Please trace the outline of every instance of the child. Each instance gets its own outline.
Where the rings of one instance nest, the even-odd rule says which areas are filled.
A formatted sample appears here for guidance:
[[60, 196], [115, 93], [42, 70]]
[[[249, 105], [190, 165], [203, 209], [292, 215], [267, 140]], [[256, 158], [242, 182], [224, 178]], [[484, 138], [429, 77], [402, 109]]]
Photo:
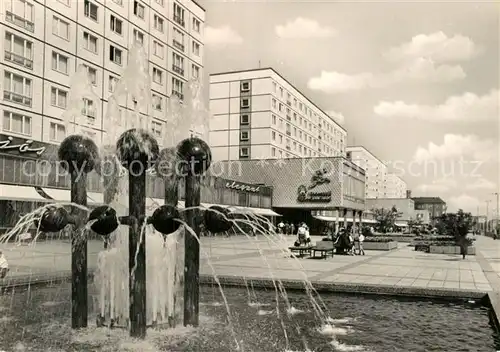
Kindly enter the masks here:
[[7, 274], [9, 270], [9, 268], [7, 260], [4, 255], [2, 251], [0, 249], [0, 279], [4, 279]]

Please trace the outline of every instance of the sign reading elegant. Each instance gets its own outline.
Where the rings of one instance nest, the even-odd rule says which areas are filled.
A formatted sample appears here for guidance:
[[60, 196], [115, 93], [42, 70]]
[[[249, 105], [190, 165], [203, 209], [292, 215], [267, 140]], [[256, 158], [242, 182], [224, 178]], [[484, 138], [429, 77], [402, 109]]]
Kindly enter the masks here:
[[317, 170], [311, 179], [310, 184], [307, 188], [305, 185], [300, 185], [297, 190], [298, 194], [297, 199], [298, 202], [310, 202], [327, 203], [331, 202], [332, 196], [332, 191], [312, 192], [311, 190], [319, 186], [326, 184], [330, 184], [331, 180], [324, 176], [329, 172], [325, 169], [320, 169], [322, 170]]
[[227, 182], [225, 186], [226, 188], [233, 189], [241, 191], [256, 193], [259, 193], [260, 191], [260, 186], [253, 186], [241, 183], [238, 183], [234, 181], [232, 182]]
[[[33, 147], [34, 141], [29, 139], [28, 140], [24, 140], [10, 136], [8, 135], [6, 139], [0, 140], [0, 153], [4, 151], [12, 151], [16, 152], [20, 154], [29, 154], [34, 153], [39, 156], [45, 153], [46, 147], [42, 146], [37, 147]], [[6, 137], [2, 135], [1, 137]]]

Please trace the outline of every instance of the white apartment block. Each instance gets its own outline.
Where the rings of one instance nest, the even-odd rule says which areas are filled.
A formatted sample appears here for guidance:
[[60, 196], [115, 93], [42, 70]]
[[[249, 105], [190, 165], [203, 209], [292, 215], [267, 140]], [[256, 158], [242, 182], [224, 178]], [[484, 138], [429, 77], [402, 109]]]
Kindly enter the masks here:
[[333, 119], [272, 68], [263, 68], [243, 71], [218, 73], [210, 75], [210, 109], [213, 116], [210, 121], [210, 143], [214, 160], [258, 159], [277, 158], [340, 156], [345, 155], [347, 132]]
[[407, 186], [406, 182], [398, 176], [394, 174], [387, 174], [386, 179], [386, 185], [385, 198], [406, 198]]
[[379, 159], [364, 147], [360, 146], [349, 146], [346, 148], [347, 152], [347, 158], [352, 160], [357, 165], [365, 170], [365, 198], [385, 198], [386, 190], [386, 179], [388, 172], [387, 166]]
[[[203, 29], [205, 18], [205, 10], [192, 0], [2, 0], [0, 6], [1, 52], [0, 65], [3, 78], [3, 98], [0, 102], [2, 133], [56, 144], [66, 136], [65, 126], [60, 118], [67, 107], [70, 79], [80, 65], [85, 65], [99, 101], [86, 101], [82, 113], [87, 116], [83, 131], [99, 143], [103, 138], [108, 99], [113, 91], [115, 83], [127, 66], [128, 50], [135, 42], [141, 42], [149, 58], [153, 104], [142, 114], [148, 114], [153, 120], [151, 125], [154, 133], [161, 135], [165, 125], [166, 111], [171, 94], [182, 95], [184, 86], [189, 79], [201, 77], [203, 65]], [[132, 109], [134, 102], [127, 101], [122, 108]]]

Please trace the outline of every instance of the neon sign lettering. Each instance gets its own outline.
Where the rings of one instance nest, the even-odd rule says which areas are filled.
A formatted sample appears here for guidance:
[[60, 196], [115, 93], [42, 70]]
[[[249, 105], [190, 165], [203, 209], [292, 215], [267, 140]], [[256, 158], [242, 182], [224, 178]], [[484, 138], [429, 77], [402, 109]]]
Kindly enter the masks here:
[[21, 154], [28, 153], [35, 153], [40, 156], [40, 155], [44, 153], [46, 149], [46, 147], [31, 148], [30, 145], [31, 146], [34, 141], [32, 140], [26, 140], [24, 143], [20, 144], [10, 144], [13, 142], [14, 138], [9, 136], [6, 140], [0, 141], [0, 151], [5, 150], [15, 150], [21, 153]]
[[260, 190], [260, 186], [254, 187], [247, 185], [239, 183], [233, 181], [231, 184], [231, 182], [227, 182], [226, 184], [226, 188], [228, 188], [243, 191], [255, 193], [258, 193]]

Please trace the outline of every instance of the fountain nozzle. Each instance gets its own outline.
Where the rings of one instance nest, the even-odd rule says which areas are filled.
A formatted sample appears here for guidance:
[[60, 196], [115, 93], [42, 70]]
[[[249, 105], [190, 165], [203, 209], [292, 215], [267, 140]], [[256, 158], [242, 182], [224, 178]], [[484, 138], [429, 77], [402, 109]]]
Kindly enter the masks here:
[[176, 220], [179, 219], [179, 213], [175, 206], [169, 205], [162, 205], [154, 211], [153, 215], [147, 219], [148, 224], [150, 224], [159, 232], [165, 235], [171, 234], [177, 230], [180, 226], [180, 223]]
[[210, 148], [206, 142], [197, 137], [191, 137], [181, 141], [178, 145], [177, 148], [179, 156], [183, 164], [184, 168], [183, 172], [188, 175], [202, 175], [209, 169], [212, 160], [212, 156]]
[[62, 166], [71, 173], [77, 172], [78, 173], [83, 172], [88, 173], [93, 170], [98, 163], [99, 155], [98, 149], [94, 141], [81, 135], [70, 135], [62, 141], [58, 151], [58, 155]]
[[117, 214], [115, 210], [111, 207], [105, 205], [96, 208], [90, 213], [89, 217], [89, 221], [94, 221], [90, 227], [94, 232], [102, 236], [107, 236], [117, 229], [119, 225]]

